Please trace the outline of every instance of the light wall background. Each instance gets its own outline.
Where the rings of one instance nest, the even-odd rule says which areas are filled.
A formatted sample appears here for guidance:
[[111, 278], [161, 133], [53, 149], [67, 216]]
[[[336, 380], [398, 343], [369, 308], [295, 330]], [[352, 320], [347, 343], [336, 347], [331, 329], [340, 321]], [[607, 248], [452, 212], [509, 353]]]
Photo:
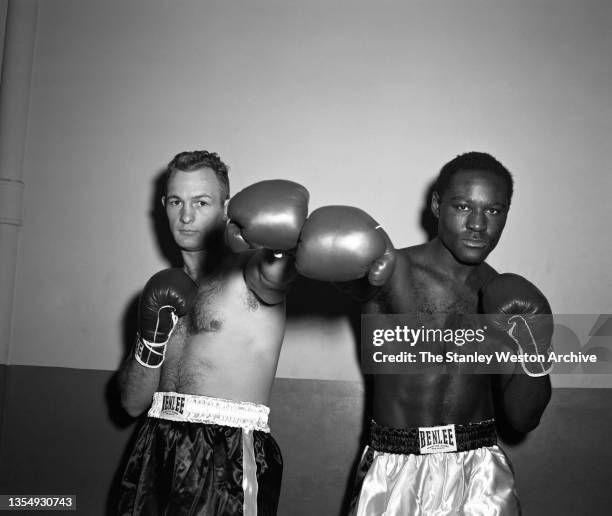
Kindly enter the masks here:
[[[353, 204], [367, 210], [384, 226], [398, 248], [423, 242], [426, 236], [419, 222], [426, 190], [444, 163], [465, 150], [490, 151], [513, 172], [517, 186], [505, 234], [489, 261], [497, 269], [525, 274], [547, 294], [556, 313], [612, 313], [612, 231], [610, 154], [612, 129], [612, 4], [606, 0], [462, 1], [266, 0], [249, 1], [57, 0], [39, 2], [24, 171], [25, 205], [17, 258], [16, 287], [8, 364], [115, 370], [123, 354], [123, 317], [128, 306], [152, 273], [168, 266], [158, 248], [149, 215], [155, 174], [179, 151], [205, 148], [218, 152], [230, 167], [232, 192], [264, 178], [285, 178], [300, 182], [310, 189], [312, 209], [329, 204]], [[342, 380], [361, 380], [346, 318], [308, 317], [290, 320], [278, 370], [279, 377]], [[555, 386], [612, 386], [609, 376], [556, 376]]]

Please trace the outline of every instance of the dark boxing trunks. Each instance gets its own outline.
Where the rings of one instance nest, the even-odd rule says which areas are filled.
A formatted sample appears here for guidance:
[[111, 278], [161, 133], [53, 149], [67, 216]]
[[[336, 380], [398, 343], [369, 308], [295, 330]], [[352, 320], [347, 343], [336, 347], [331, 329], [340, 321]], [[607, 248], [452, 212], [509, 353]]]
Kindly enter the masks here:
[[170, 393], [155, 393], [153, 404], [140, 431], [122, 479], [118, 515], [149, 515], [263, 516], [276, 515], [282, 474], [282, 457], [278, 446], [270, 434], [267, 422], [269, 408], [262, 405], [199, 396]]
[[370, 444], [365, 449], [356, 475], [350, 512], [354, 516], [388, 516], [455, 515], [510, 516], [519, 514], [520, 510], [514, 484], [514, 478], [508, 459], [497, 443], [494, 421], [490, 420], [480, 423], [465, 425], [448, 425], [407, 429], [387, 428], [372, 422], [370, 436]]

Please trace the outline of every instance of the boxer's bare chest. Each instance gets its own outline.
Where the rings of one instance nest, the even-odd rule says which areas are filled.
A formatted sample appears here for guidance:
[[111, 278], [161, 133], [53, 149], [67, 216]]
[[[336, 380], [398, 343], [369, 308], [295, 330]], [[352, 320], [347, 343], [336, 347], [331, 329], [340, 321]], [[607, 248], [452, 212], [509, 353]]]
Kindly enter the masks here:
[[378, 313], [411, 314], [427, 319], [437, 320], [442, 325], [445, 317], [458, 314], [472, 314], [478, 312], [479, 292], [479, 284], [473, 281], [461, 282], [428, 264], [405, 258], [398, 263], [398, 268], [392, 282], [386, 286], [370, 301], [364, 307], [364, 313]]
[[196, 299], [190, 311], [179, 320], [167, 348], [162, 379], [162, 383], [174, 389], [182, 389], [189, 385], [201, 385], [205, 378], [218, 374], [222, 374], [234, 357], [244, 352], [249, 335], [257, 335], [257, 328], [262, 325], [263, 307], [251, 290], [246, 287], [241, 270], [235, 271], [231, 270], [199, 279]]
[[[421, 424], [434, 424], [441, 421], [464, 422], [483, 417], [489, 412], [489, 379], [485, 376], [437, 374], [427, 375], [408, 374], [404, 375], [377, 375], [374, 381], [374, 417], [391, 426], [406, 427]], [[393, 284], [380, 292], [366, 307], [366, 313], [385, 313], [410, 314], [411, 320], [430, 328], [440, 328], [453, 327], [463, 315], [479, 313], [479, 294], [482, 283], [479, 275], [468, 277], [467, 281], [459, 281], [423, 260], [410, 260], [405, 257], [397, 264], [401, 267], [395, 274]], [[430, 352], [443, 353], [448, 349], [431, 347]]]
[[246, 287], [241, 274], [229, 273], [204, 278], [199, 281], [198, 293], [192, 309], [186, 315], [183, 322], [186, 336], [213, 334], [223, 332], [235, 320], [243, 320], [260, 309], [260, 303], [251, 290]]

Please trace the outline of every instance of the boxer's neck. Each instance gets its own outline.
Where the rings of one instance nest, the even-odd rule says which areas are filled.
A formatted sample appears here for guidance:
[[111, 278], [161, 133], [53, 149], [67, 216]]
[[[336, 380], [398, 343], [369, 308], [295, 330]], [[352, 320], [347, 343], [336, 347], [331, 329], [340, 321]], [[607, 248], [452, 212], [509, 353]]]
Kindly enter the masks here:
[[215, 248], [196, 251], [181, 251], [184, 264], [183, 268], [188, 275], [196, 282], [201, 278], [210, 274], [217, 269], [227, 254], [227, 249], [223, 246], [216, 246]]

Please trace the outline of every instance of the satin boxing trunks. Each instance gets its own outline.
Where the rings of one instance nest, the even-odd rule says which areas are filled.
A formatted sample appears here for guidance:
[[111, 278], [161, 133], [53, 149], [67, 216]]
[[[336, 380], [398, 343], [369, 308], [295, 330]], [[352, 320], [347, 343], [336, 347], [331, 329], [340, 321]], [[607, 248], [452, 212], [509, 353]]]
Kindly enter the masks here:
[[282, 457], [279, 447], [269, 433], [268, 422], [269, 408], [263, 405], [169, 392], [157, 392], [147, 418], [139, 433], [122, 479], [118, 514], [152, 516], [160, 515], [251, 516], [274, 516], [277, 511], [282, 473]]
[[350, 512], [354, 516], [430, 516], [455, 515], [504, 516], [521, 514], [514, 484], [514, 476], [508, 459], [497, 443], [494, 420], [489, 420], [476, 424], [404, 429], [383, 427], [375, 422], [371, 424], [370, 443], [364, 451], [356, 476]]

